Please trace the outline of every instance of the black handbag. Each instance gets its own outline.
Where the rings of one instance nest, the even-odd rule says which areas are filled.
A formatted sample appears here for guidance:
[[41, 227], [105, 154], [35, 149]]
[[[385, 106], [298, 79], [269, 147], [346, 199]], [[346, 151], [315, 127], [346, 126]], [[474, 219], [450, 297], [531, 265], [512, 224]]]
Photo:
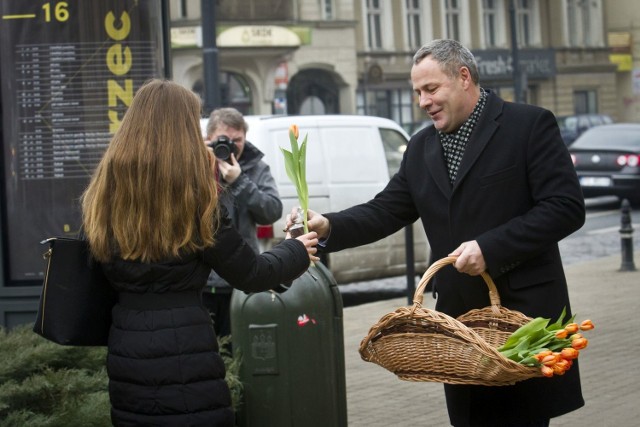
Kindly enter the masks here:
[[33, 329], [36, 333], [49, 340], [62, 345], [91, 346], [107, 346], [109, 330], [111, 325], [111, 310], [117, 299], [117, 294], [109, 284], [100, 267], [91, 257], [87, 240], [62, 237], [45, 239], [41, 244], [48, 244], [49, 249], [42, 255], [47, 261], [37, 317]]

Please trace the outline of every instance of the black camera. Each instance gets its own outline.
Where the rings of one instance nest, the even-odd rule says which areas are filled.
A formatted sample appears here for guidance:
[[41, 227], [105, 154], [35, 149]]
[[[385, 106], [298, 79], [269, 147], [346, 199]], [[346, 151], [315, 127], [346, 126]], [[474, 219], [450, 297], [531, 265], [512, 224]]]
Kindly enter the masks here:
[[227, 161], [228, 163], [232, 163], [231, 156], [232, 153], [237, 156], [237, 152], [238, 150], [236, 144], [232, 141], [225, 135], [221, 135], [214, 140], [209, 143], [209, 147], [213, 148], [214, 155], [219, 159]]

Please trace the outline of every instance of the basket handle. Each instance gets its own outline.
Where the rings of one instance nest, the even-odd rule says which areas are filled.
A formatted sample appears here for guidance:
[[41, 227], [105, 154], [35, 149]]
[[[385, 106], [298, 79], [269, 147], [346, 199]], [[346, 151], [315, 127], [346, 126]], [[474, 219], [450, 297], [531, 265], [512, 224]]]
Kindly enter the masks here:
[[[415, 306], [420, 307], [422, 304], [424, 291], [428, 282], [434, 276], [438, 270], [447, 265], [452, 264], [456, 261], [457, 256], [449, 256], [435, 261], [426, 271], [420, 281], [418, 286], [415, 291], [413, 302]], [[501, 303], [499, 295], [495, 284], [489, 274], [484, 271], [481, 274], [489, 290], [489, 296], [492, 308], [497, 311]]]

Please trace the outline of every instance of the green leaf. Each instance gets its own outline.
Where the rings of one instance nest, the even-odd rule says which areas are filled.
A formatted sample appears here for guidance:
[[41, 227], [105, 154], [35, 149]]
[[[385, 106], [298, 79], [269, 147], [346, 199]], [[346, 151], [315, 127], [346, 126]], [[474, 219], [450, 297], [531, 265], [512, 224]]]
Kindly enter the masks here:
[[539, 366], [540, 364], [537, 359], [533, 356], [528, 356], [530, 357], [523, 358], [519, 363], [524, 365], [531, 366]]
[[293, 154], [284, 148], [280, 147], [284, 157], [285, 163], [285, 168], [287, 175], [295, 186], [297, 181], [296, 173], [296, 169], [294, 165], [295, 162], [293, 158]]
[[564, 328], [564, 326], [569, 323], [567, 322], [563, 322], [563, 320], [566, 314], [566, 307], [564, 307], [560, 315], [556, 321], [548, 326], [549, 331], [556, 331]]
[[539, 317], [532, 320], [515, 331], [507, 340], [503, 346], [498, 349], [500, 351], [509, 349], [516, 345], [519, 341], [521, 337], [528, 337], [537, 332], [541, 331], [548, 325], [549, 319]]

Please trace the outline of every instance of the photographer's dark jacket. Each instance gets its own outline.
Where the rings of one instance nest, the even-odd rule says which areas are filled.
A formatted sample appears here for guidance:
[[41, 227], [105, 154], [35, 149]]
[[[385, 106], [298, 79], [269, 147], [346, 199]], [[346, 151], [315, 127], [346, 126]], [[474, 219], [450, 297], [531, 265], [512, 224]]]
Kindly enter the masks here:
[[[223, 192], [220, 194], [221, 202], [227, 209], [234, 225], [256, 254], [260, 252], [256, 231], [256, 224], [268, 225], [273, 223], [281, 218], [283, 207], [276, 184], [269, 167], [263, 160], [264, 154], [250, 142], [246, 141], [242, 155], [238, 162], [242, 171], [239, 177], [231, 185], [222, 181]], [[207, 286], [217, 287], [216, 292], [231, 292], [231, 289], [226, 281], [213, 272], [207, 282]]]
[[109, 337], [107, 364], [112, 421], [115, 426], [203, 426], [233, 427], [234, 420], [229, 390], [225, 381], [225, 366], [218, 352], [218, 346], [209, 312], [201, 305], [201, 293], [212, 268], [237, 288], [249, 292], [266, 291], [296, 278], [308, 268], [309, 260], [306, 248], [296, 239], [285, 240], [271, 250], [257, 256], [226, 218], [218, 231], [214, 247], [178, 258], [155, 263], [143, 263], [118, 259], [102, 265], [109, 282], [118, 291], [119, 301], [112, 310], [112, 324]]
[[[399, 171], [373, 200], [338, 213], [324, 214], [331, 222], [331, 236], [326, 242], [326, 250], [333, 251], [377, 241], [420, 219], [426, 232], [434, 260], [445, 257], [463, 242], [476, 240], [481, 248], [489, 273], [496, 283], [503, 307], [520, 311], [531, 317], [557, 318], [565, 307], [570, 312], [568, 290], [557, 242], [582, 227], [585, 219], [584, 199], [570, 156], [561, 138], [556, 120], [551, 112], [535, 106], [505, 102], [493, 93], [489, 93], [485, 107], [469, 139], [454, 184], [450, 183], [441, 143], [434, 127], [429, 126], [412, 137], [405, 152]], [[444, 385], [451, 423], [456, 426], [481, 425], [498, 425], [519, 420], [535, 420], [559, 416], [583, 405], [578, 368], [576, 364], [562, 377], [533, 379], [504, 387]], [[433, 283], [438, 296], [436, 309], [453, 317], [490, 304], [487, 288], [481, 277], [458, 273], [451, 265], [438, 272]]]

